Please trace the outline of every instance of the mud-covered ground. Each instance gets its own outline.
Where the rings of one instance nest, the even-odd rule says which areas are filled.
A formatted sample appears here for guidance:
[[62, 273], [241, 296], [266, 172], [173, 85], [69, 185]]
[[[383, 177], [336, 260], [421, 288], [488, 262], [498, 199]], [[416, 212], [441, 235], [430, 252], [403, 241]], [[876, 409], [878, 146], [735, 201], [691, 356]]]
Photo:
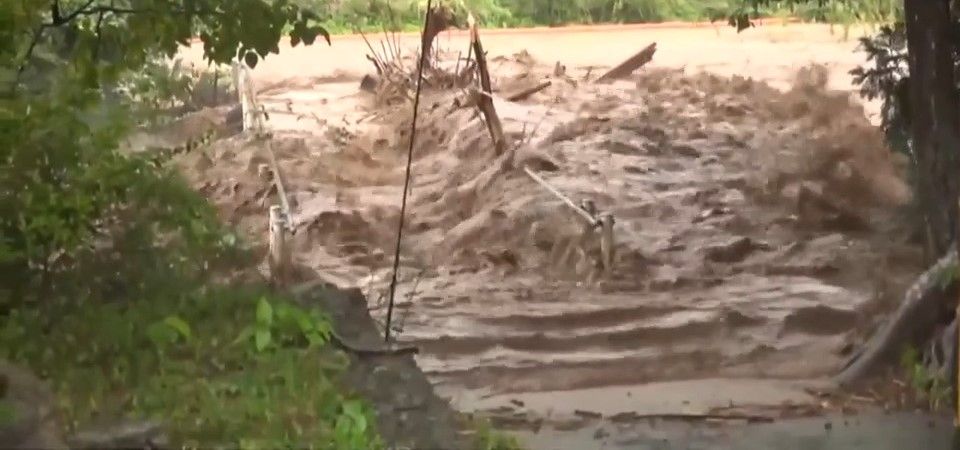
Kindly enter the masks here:
[[[440, 392], [465, 411], [481, 410], [522, 427], [586, 427], [581, 418], [634, 413], [751, 410], [786, 404], [828, 409], [811, 392], [840, 365], [879, 312], [886, 311], [920, 269], [920, 253], [899, 223], [910, 194], [902, 175], [902, 163], [885, 149], [882, 138], [850, 91], [847, 70], [859, 61], [852, 41], [841, 42], [824, 27], [771, 26], [737, 35], [723, 28], [507, 33], [483, 34], [497, 97], [549, 79], [553, 85], [523, 102], [496, 101], [497, 110], [517, 151], [511, 161], [495, 155], [488, 133], [474, 109], [455, 107], [456, 91], [427, 89], [422, 101], [398, 293], [398, 339], [421, 347], [418, 363]], [[387, 105], [357, 87], [368, 67], [356, 38], [334, 38], [334, 48], [287, 49], [255, 71], [260, 101], [269, 109], [273, 143], [298, 224], [293, 246], [302, 277], [321, 277], [340, 286], [363, 288], [375, 316], [381, 318], [396, 232], [411, 111], [410, 103]], [[190, 179], [219, 206], [225, 218], [265, 246], [267, 206], [272, 200], [268, 183], [260, 174], [268, 161], [263, 144], [237, 135], [178, 161]], [[617, 218], [614, 272], [600, 277], [589, 258], [561, 260], [559, 253], [581, 228], [567, 208], [519, 169], [526, 164], [573, 200], [588, 199]], [[655, 39], [659, 46], [652, 62], [632, 78], [603, 86], [590, 81], [605, 69]], [[222, 120], [223, 110], [208, 110], [167, 134], [173, 139]], [[466, 43], [457, 33], [439, 40], [448, 64]], [[553, 72], [558, 59], [567, 69], [561, 76]], [[695, 384], [654, 384], [693, 380]]]

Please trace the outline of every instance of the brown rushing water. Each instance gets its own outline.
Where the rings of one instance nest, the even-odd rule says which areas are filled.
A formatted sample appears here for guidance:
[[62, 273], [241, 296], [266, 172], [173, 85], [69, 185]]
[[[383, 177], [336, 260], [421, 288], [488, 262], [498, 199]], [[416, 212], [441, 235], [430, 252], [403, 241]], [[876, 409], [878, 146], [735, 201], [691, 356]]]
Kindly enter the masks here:
[[[484, 396], [629, 386], [659, 381], [725, 377], [749, 379], [817, 379], [836, 370], [853, 335], [919, 270], [917, 250], [897, 240], [891, 212], [909, 196], [881, 137], [865, 117], [877, 109], [851, 103], [849, 69], [861, 61], [853, 41], [843, 41], [824, 26], [768, 26], [738, 34], [725, 27], [681, 28], [617, 27], [483, 32], [498, 90], [509, 91], [551, 77], [554, 85], [523, 103], [497, 103], [507, 132], [529, 139], [518, 157], [553, 162], [557, 167], [540, 174], [572, 198], [590, 198], [617, 218], [617, 266], [611, 278], [595, 283], [573, 264], [554, 266], [549, 247], [576, 232], [577, 226], [560, 203], [518, 171], [498, 172], [486, 131], [469, 110], [452, 110], [452, 93], [426, 92], [417, 149], [397, 313], [401, 340], [421, 346], [418, 362], [442, 392], [461, 398], [462, 409], [480, 408]], [[357, 89], [361, 75], [370, 69], [359, 37], [334, 37], [333, 47], [283, 48], [255, 70], [261, 101], [270, 109], [278, 156], [302, 226], [294, 241], [299, 265], [327, 279], [367, 290], [374, 308], [386, 285], [401, 191], [409, 107], [382, 107]], [[264, 186], [255, 171], [267, 158], [259, 146], [233, 138], [216, 144], [208, 153], [213, 165], [181, 161], [190, 176], [220, 207], [227, 218], [256, 237], [265, 235]], [[833, 229], [821, 211], [797, 209], [799, 186], [811, 186], [841, 200], [869, 224], [862, 230]], [[652, 41], [659, 43], [653, 62], [634, 79], [600, 87], [583, 80], [615, 64]], [[440, 38], [448, 57], [467, 44], [461, 32]], [[564, 78], [550, 75], [556, 60], [568, 67]], [[411, 48], [417, 38], [403, 35], [402, 44]], [[184, 52], [196, 60], [197, 49]]]

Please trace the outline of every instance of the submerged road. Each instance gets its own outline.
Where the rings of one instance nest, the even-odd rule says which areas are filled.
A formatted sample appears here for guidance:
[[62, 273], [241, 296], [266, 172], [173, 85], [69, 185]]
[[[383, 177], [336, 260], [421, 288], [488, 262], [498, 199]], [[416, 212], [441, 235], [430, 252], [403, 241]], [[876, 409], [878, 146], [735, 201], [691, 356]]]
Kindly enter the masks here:
[[768, 424], [718, 427], [699, 425], [664, 423], [654, 426], [647, 425], [620, 429], [607, 426], [602, 433], [591, 429], [589, 433], [548, 430], [537, 434], [525, 433], [520, 436], [530, 448], [544, 450], [783, 450], [950, 450], [953, 434], [951, 418], [914, 413], [899, 413], [890, 415], [868, 415], [853, 417], [836, 417], [790, 420]]

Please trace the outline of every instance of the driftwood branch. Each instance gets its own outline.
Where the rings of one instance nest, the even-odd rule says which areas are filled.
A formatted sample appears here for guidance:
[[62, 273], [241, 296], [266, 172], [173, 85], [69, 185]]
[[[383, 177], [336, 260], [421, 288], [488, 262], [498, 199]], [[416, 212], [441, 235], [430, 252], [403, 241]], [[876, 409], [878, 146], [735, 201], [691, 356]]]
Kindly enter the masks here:
[[506, 100], [513, 102], [521, 101], [527, 99], [532, 95], [545, 89], [552, 84], [550, 80], [546, 80], [538, 84], [524, 89], [512, 94], [506, 95]]
[[366, 36], [362, 31], [358, 29], [358, 31], [371, 54], [366, 55], [366, 58], [373, 63], [377, 71], [378, 75], [384, 74], [385, 63], [384, 59], [386, 56], [385, 54], [382, 58], [376, 51]]
[[776, 420], [772, 417], [763, 415], [741, 414], [715, 414], [707, 413], [703, 414], [691, 413], [669, 413], [639, 414], [631, 412], [629, 413], [622, 413], [611, 417], [610, 420], [614, 422], [628, 422], [653, 419], [668, 420], [693, 421], [745, 421], [753, 423], [772, 423]]
[[633, 72], [652, 60], [653, 55], [656, 51], [656, 42], [649, 45], [639, 52], [626, 60], [617, 66], [611, 69], [596, 80], [597, 83], [602, 83], [629, 76]]
[[943, 312], [953, 308], [952, 302], [957, 299], [946, 294], [956, 283], [956, 274], [951, 274], [947, 271], [957, 271], [957, 249], [951, 245], [951, 251], [921, 275], [907, 291], [901, 304], [893, 315], [869, 340], [861, 351], [848, 363], [835, 380], [841, 386], [849, 386], [853, 383], [869, 376], [875, 371], [896, 358], [903, 345], [919, 342], [929, 337], [929, 333], [942, 316]]

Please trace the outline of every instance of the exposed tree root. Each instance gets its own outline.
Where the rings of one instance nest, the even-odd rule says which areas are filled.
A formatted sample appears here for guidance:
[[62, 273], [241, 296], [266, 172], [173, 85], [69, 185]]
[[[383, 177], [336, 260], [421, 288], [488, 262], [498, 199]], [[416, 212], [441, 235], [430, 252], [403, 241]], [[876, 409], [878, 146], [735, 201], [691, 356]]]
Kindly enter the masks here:
[[847, 364], [834, 380], [841, 386], [848, 387], [856, 382], [872, 375], [875, 371], [896, 358], [904, 345], [921, 343], [931, 338], [930, 334], [945, 312], [952, 309], [957, 297], [949, 294], [954, 291], [957, 277], [949, 271], [957, 271], [957, 251], [952, 246], [950, 251], [919, 277], [907, 291], [901, 304], [889, 320], [879, 328], [861, 350]]

